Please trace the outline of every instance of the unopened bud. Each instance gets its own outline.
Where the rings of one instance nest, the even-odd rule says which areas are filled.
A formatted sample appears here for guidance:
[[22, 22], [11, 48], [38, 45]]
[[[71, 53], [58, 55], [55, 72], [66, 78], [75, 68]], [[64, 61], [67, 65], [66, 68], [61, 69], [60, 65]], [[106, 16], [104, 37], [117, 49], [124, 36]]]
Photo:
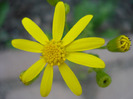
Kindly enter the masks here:
[[131, 41], [130, 40], [127, 36], [123, 35], [121, 35], [109, 41], [107, 45], [107, 49], [112, 52], [125, 52], [129, 50], [131, 45]]
[[96, 81], [98, 85], [98, 86], [104, 88], [110, 85], [111, 83], [111, 78], [108, 74], [103, 71], [98, 71], [100, 72], [96, 72]]
[[70, 7], [69, 4], [65, 3], [64, 6], [65, 4], [65, 12], [66, 16], [70, 11]]

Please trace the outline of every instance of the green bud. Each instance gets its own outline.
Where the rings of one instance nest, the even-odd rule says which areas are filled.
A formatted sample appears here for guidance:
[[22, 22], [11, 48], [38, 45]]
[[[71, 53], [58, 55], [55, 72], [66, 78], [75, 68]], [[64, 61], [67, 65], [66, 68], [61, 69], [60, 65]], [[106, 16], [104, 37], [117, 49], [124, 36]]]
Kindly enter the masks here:
[[21, 72], [19, 77], [21, 81], [22, 81], [24, 85], [29, 85], [33, 83], [39, 76], [41, 74], [38, 74], [35, 78], [28, 82], [24, 82], [22, 79], [22, 77], [26, 70]]
[[112, 52], [125, 52], [129, 50], [130, 48], [131, 43], [130, 39], [126, 36], [125, 35], [121, 35], [109, 41], [107, 45], [107, 49]]
[[61, 0], [47, 0], [48, 3], [53, 6], [57, 6], [55, 5]]
[[96, 72], [96, 81], [98, 85], [98, 86], [104, 88], [110, 85], [111, 83], [111, 78], [108, 74], [103, 71], [98, 71], [100, 72]]
[[69, 4], [65, 3], [64, 6], [65, 4], [65, 12], [66, 16], [70, 11], [70, 7]]

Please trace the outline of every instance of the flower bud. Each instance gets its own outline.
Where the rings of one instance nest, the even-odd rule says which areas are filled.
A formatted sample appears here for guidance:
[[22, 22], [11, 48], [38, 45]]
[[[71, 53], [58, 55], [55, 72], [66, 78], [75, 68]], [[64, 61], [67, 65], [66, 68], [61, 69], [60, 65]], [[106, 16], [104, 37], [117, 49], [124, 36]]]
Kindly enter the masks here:
[[125, 52], [129, 50], [130, 48], [131, 43], [130, 39], [126, 36], [125, 35], [121, 35], [109, 41], [107, 45], [107, 49], [112, 52]]
[[21, 81], [22, 81], [24, 85], [29, 85], [33, 83], [39, 76], [41, 74], [38, 74], [35, 78], [28, 82], [24, 82], [22, 79], [22, 77], [26, 70], [21, 72], [19, 77]]
[[47, 1], [50, 5], [54, 6], [61, 0], [47, 0]]
[[65, 4], [65, 12], [66, 16], [70, 11], [70, 7], [69, 4], [65, 3], [64, 6]]
[[100, 72], [96, 72], [96, 81], [99, 87], [105, 88], [105, 87], [109, 86], [111, 82], [111, 78], [108, 74], [103, 71], [98, 71]]

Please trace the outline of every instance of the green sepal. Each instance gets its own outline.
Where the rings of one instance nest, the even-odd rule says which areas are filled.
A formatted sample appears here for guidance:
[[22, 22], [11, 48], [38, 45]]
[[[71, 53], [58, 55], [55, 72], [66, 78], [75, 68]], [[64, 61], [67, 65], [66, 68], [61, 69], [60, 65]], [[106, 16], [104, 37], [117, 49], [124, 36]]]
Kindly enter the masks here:
[[117, 37], [109, 41], [107, 45], [107, 49], [112, 52], [120, 52], [120, 49], [118, 48], [119, 44], [117, 43], [120, 37]]

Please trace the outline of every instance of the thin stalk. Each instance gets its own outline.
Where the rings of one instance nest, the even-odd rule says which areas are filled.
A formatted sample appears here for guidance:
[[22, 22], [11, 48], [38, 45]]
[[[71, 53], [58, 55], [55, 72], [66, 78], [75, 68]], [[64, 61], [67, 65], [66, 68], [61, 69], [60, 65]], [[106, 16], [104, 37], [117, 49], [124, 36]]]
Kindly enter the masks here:
[[96, 49], [106, 49], [107, 47], [108, 46], [103, 46], [99, 48]]

